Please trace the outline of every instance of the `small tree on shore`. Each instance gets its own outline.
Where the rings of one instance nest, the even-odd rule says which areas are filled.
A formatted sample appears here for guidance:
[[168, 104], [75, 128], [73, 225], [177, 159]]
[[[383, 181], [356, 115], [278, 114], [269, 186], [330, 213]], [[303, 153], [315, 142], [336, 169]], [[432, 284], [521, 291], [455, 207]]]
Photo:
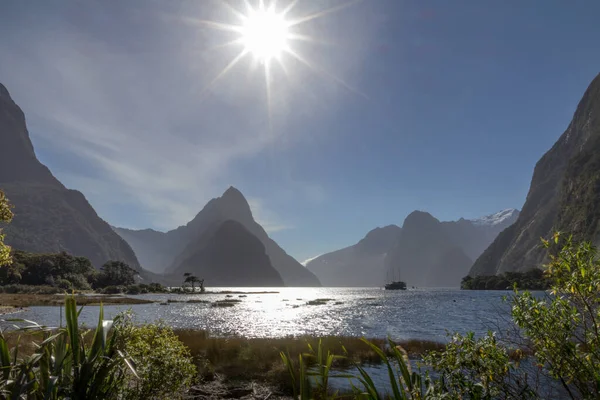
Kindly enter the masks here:
[[[12, 206], [9, 202], [2, 190], [0, 190], [0, 223], [9, 223], [12, 219], [14, 215], [11, 210]], [[2, 229], [0, 226], [0, 267], [6, 265], [10, 264], [12, 262], [11, 253], [11, 248], [4, 244], [4, 236], [2, 233]]]
[[205, 280], [200, 280], [199, 278], [194, 275], [190, 273], [185, 273], [184, 276], [185, 277], [184, 284], [190, 284], [192, 287], [192, 292], [195, 292], [195, 287], [196, 283], [200, 283], [201, 285], [201, 291], [205, 291], [203, 289], [203, 281]]

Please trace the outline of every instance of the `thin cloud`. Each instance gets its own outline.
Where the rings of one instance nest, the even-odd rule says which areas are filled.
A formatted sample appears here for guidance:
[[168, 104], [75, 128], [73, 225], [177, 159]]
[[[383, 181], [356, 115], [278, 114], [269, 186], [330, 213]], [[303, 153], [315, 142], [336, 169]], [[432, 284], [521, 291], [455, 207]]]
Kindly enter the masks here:
[[[306, 140], [307, 133], [288, 128], [309, 115], [314, 118], [328, 110], [338, 96], [348, 94], [331, 90], [331, 83], [322, 82], [318, 85], [298, 84], [294, 74], [283, 80], [278, 78], [272, 96], [277, 108], [272, 112], [273, 124], [269, 125], [264, 100], [264, 83], [248, 65], [240, 65], [206, 94], [202, 90], [226, 63], [229, 54], [209, 50], [216, 40], [207, 40], [206, 32], [156, 16], [166, 5], [159, 3], [129, 9], [128, 2], [112, 7], [98, 3], [74, 3], [77, 7], [69, 7], [66, 0], [63, 7], [44, 8], [39, 15], [30, 14], [29, 9], [4, 19], [20, 21], [11, 26], [11, 34], [0, 41], [0, 54], [11, 54], [0, 62], [0, 77], [25, 112], [34, 144], [43, 154], [55, 174], [68, 186], [83, 191], [102, 216], [112, 223], [141, 228], [140, 223], [159, 229], [169, 229], [188, 222], [207, 201], [221, 193], [234, 176], [236, 162], [261, 155], [265, 151], [284, 151], [298, 141]], [[292, 228], [261, 209], [258, 213], [269, 232]], [[309, 202], [318, 203], [324, 201], [323, 191], [316, 187], [308, 187], [304, 197]], [[124, 203], [137, 214], [137, 218], [130, 217], [114, 204]], [[317, 90], [309, 96], [309, 86]], [[182, 15], [191, 10], [180, 8]], [[66, 166], [65, 159], [74, 160]]]

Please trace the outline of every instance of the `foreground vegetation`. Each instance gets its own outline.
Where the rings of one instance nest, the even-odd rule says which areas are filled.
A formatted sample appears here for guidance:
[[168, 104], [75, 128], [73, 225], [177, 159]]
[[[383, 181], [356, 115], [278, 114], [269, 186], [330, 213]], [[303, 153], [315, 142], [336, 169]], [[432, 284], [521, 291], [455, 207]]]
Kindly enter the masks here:
[[95, 330], [81, 330], [78, 323], [78, 313], [74, 297], [68, 297], [65, 301], [66, 328], [53, 329], [41, 326], [26, 320], [12, 320], [11, 322], [25, 324], [17, 331], [39, 337], [35, 342], [35, 351], [20, 354], [21, 347], [19, 340], [10, 350], [5, 331], [0, 334], [0, 398], [13, 399], [125, 399], [178, 398], [192, 382], [196, 374], [189, 352], [176, 338], [170, 329], [161, 325], [149, 325], [135, 326], [125, 313], [113, 321], [104, 321], [101, 307], [98, 324]]

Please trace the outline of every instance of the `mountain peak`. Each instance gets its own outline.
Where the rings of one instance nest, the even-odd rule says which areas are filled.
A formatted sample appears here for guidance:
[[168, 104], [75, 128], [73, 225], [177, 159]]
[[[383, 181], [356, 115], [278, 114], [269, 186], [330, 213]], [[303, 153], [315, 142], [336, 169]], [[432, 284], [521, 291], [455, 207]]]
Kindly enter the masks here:
[[224, 198], [234, 198], [246, 200], [244, 196], [239, 189], [235, 188], [234, 186], [230, 186], [223, 194], [221, 197]]
[[0, 98], [7, 98], [11, 100], [13, 100], [12, 99], [8, 90], [1, 82], [0, 84]]
[[401, 228], [395, 225], [389, 225], [382, 227], [378, 227], [368, 232], [367, 235], [356, 244], [356, 248], [363, 252], [370, 254], [381, 253], [387, 252], [398, 240], [400, 236]]
[[402, 229], [404, 230], [413, 228], [414, 227], [429, 226], [436, 225], [440, 223], [440, 221], [427, 212], [416, 210], [412, 212], [405, 218]]
[[485, 225], [488, 226], [495, 226], [505, 222], [509, 222], [511, 220], [516, 220], [519, 213], [518, 209], [510, 208], [509, 209], [505, 209], [493, 214], [470, 220], [474, 225], [481, 226]]

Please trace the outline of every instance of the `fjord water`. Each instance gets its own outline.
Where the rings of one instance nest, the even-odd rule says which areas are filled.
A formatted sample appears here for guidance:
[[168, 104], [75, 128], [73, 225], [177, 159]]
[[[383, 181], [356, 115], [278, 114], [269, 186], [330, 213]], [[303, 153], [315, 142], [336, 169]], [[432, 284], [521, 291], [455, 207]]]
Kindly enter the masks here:
[[[119, 312], [131, 309], [140, 323], [161, 320], [175, 328], [187, 328], [207, 330], [216, 335], [237, 335], [247, 337], [278, 337], [308, 335], [333, 335], [360, 336], [384, 338], [388, 336], [395, 340], [416, 339], [442, 341], [447, 340], [447, 332], [462, 332], [473, 331], [478, 334], [505, 327], [510, 313], [510, 306], [503, 301], [502, 297], [511, 293], [504, 291], [463, 291], [456, 289], [418, 289], [403, 291], [387, 291], [375, 288], [210, 288], [215, 291], [235, 291], [246, 292], [275, 291], [279, 293], [255, 294], [208, 294], [175, 295], [171, 294], [131, 296], [157, 301], [151, 304], [124, 306], [105, 306], [105, 318], [111, 318]], [[32, 307], [27, 311], [20, 313], [19, 318], [25, 318], [49, 326], [59, 325], [61, 313], [59, 307]], [[88, 326], [97, 324], [98, 307], [89, 306], [84, 308], [80, 320]], [[210, 302], [226, 299], [242, 300], [233, 307], [212, 307]], [[332, 299], [323, 305], [307, 305], [308, 301], [320, 298]], [[185, 303], [189, 300], [204, 300], [208, 303]], [[169, 300], [180, 301], [161, 305]]]

